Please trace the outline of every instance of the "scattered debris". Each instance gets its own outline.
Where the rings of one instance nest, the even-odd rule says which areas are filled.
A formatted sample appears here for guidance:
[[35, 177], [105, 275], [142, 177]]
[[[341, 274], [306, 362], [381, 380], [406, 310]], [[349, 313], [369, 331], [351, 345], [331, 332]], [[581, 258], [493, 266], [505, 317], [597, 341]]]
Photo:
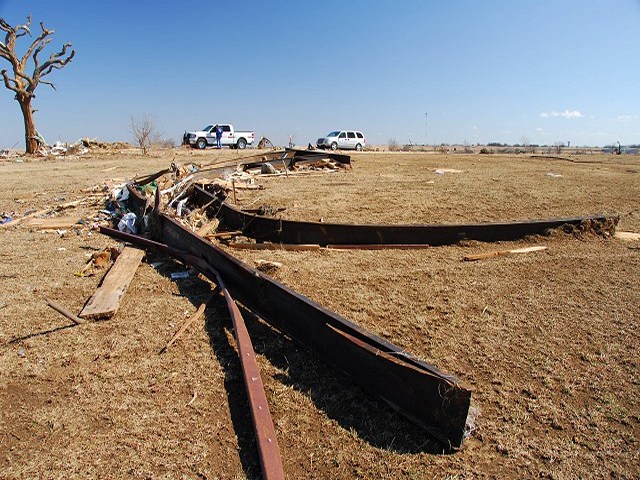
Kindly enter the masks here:
[[636, 241], [640, 240], [640, 233], [629, 232], [621, 231], [616, 231], [613, 236], [618, 239], [626, 241]]
[[[197, 236], [187, 227], [154, 207], [150, 215], [153, 234], [160, 242], [100, 226], [101, 233], [144, 247], [156, 248], [182, 262], [190, 264], [202, 274], [220, 286], [217, 271], [223, 272], [233, 295], [250, 311], [280, 331], [318, 354], [328, 364], [346, 373], [356, 383], [368, 391], [378, 395], [393, 405], [401, 413], [427, 430], [452, 450], [461, 446], [471, 395], [470, 389], [460, 381], [402, 350], [273, 280], [268, 276], [248, 266], [211, 243]], [[134, 212], [142, 212], [148, 204], [148, 199], [132, 188], [129, 205]]]
[[137, 233], [137, 228], [135, 224], [137, 219], [136, 215], [132, 212], [128, 212], [123, 216], [118, 224], [118, 229], [121, 231], [126, 231], [135, 234]]
[[79, 316], [85, 319], [107, 319], [114, 315], [118, 310], [120, 300], [126, 291], [144, 255], [144, 251], [130, 247], [125, 247], [119, 255], [99, 287], [94, 293], [85, 306]]
[[530, 247], [520, 248], [517, 249], [503, 250], [467, 255], [463, 257], [463, 261], [474, 261], [502, 256], [510, 254], [528, 253], [546, 250], [549, 247], [543, 246], [534, 246]]
[[439, 168], [433, 170], [435, 174], [443, 175], [447, 173], [462, 173], [465, 171], [461, 170], [454, 169], [448, 168]]
[[235, 249], [254, 250], [278, 250], [301, 251], [317, 251], [324, 248], [317, 244], [279, 244], [267, 242], [263, 243], [237, 243], [229, 243], [228, 246]]
[[279, 262], [258, 259], [255, 263], [256, 263], [256, 268], [261, 271], [267, 273], [275, 271], [283, 267], [283, 264]]
[[81, 218], [75, 217], [52, 217], [48, 218], [33, 218], [26, 224], [28, 227], [40, 230], [61, 230], [75, 228], [82, 228]]
[[546, 175], [553, 178], [558, 178], [562, 177], [562, 174], [550, 172], [546, 174]]
[[106, 268], [111, 262], [116, 260], [120, 253], [120, 249], [116, 247], [110, 247], [98, 252], [94, 252], [85, 266], [81, 271], [75, 274], [76, 276], [85, 277], [94, 275], [99, 270]]
[[184, 407], [189, 406], [196, 400], [198, 395], [197, 396], [197, 391], [194, 390], [194, 391], [193, 395], [191, 399]]
[[173, 280], [180, 279], [184, 279], [189, 277], [190, 276], [190, 272], [188, 271], [180, 271], [178, 272], [174, 272], [170, 274], [170, 278]]
[[205, 310], [207, 305], [219, 294], [219, 288], [216, 287], [213, 291], [208, 297], [198, 308], [194, 314], [189, 317], [183, 324], [180, 328], [172, 337], [168, 342], [159, 352], [160, 355], [165, 352], [186, 330], [189, 326], [200, 318], [203, 314]]
[[265, 137], [261, 137], [259, 141], [256, 146], [257, 149], [274, 148], [275, 148], [273, 144], [269, 139]]
[[57, 303], [51, 300], [47, 300], [47, 304], [52, 308], [70, 320], [77, 325], [84, 323], [83, 319], [73, 314], [63, 307]]

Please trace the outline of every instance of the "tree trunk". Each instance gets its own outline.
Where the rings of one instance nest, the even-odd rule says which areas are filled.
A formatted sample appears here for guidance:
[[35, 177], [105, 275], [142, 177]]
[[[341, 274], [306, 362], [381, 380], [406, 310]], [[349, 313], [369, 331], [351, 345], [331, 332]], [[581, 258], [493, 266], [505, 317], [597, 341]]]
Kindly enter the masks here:
[[24, 120], [26, 153], [29, 154], [35, 154], [38, 147], [38, 143], [36, 139], [36, 131], [33, 116], [33, 111], [31, 107], [31, 97], [18, 95], [17, 98], [21, 108]]

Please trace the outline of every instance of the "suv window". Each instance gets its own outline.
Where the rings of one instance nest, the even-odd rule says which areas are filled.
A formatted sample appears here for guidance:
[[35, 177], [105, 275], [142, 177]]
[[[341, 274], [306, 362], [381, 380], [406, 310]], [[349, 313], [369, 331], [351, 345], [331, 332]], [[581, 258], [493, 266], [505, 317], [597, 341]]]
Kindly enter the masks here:
[[346, 136], [345, 132], [341, 132], [338, 138], [346, 138]]
[[349, 138], [356, 138], [355, 133], [353, 132], [347, 132], [348, 139]]
[[359, 132], [356, 132], [356, 136], [359, 138], [363, 138], [363, 134]]

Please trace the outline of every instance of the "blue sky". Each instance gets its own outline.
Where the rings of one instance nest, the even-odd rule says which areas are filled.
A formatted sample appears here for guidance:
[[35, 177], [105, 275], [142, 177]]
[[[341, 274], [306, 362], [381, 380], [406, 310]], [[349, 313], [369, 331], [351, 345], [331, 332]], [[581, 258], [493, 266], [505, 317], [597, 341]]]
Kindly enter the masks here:
[[[640, 0], [466, 0], [344, 1], [324, 0], [320, 2], [274, 0], [233, 2], [154, 1], [0, 0], [0, 17], [12, 24], [23, 23], [30, 12], [36, 33], [40, 20], [56, 31], [47, 53], [58, 49], [64, 42], [71, 42], [77, 55], [67, 67], [44, 78], [56, 83], [57, 91], [41, 84], [36, 92], [36, 127], [49, 143], [89, 137], [107, 141], [132, 140], [129, 127], [130, 116], [152, 115], [164, 136], [178, 141], [184, 131], [217, 122], [228, 122], [284, 145], [290, 135], [302, 146], [333, 129], [361, 129], [371, 144], [385, 144], [390, 138], [400, 143], [520, 143], [525, 137], [530, 143], [547, 144], [570, 141], [572, 145], [640, 144]], [[12, 92], [2, 88], [0, 92], [0, 149], [24, 145], [22, 116]], [[0, 58], [0, 69], [9, 64]]]

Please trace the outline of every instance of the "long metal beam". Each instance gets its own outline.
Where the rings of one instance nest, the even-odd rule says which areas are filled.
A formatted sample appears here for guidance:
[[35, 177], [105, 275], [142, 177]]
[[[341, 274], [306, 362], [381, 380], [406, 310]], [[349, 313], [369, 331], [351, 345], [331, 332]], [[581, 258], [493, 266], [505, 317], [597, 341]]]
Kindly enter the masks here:
[[[326, 309], [261, 272], [250, 267], [217, 246], [193, 233], [171, 218], [156, 211], [150, 220], [155, 237], [179, 253], [183, 260], [193, 265], [212, 281], [216, 281], [215, 270], [219, 273], [233, 297], [251, 311], [277, 329], [316, 353], [328, 364], [345, 373], [364, 390], [383, 399], [405, 416], [426, 430], [450, 448], [459, 448], [463, 440], [465, 424], [471, 399], [471, 389], [454, 377], [415, 357], [388, 341], [371, 333], [333, 312]], [[141, 218], [148, 202], [134, 188], [130, 188], [130, 206]], [[113, 234], [123, 239], [127, 235]]]
[[203, 205], [212, 201], [209, 211], [216, 216], [227, 229], [242, 231], [244, 235], [262, 242], [267, 241], [277, 243], [333, 245], [378, 245], [382, 244], [401, 245], [413, 245], [424, 244], [434, 246], [453, 244], [463, 240], [476, 240], [489, 242], [515, 240], [531, 235], [542, 234], [548, 229], [561, 227], [565, 225], [579, 225], [586, 221], [601, 223], [609, 221], [617, 222], [616, 218], [603, 215], [496, 223], [446, 224], [408, 224], [402, 225], [380, 224], [350, 224], [296, 221], [247, 213], [224, 201], [200, 187], [196, 186], [192, 197], [196, 203]]
[[214, 271], [218, 285], [223, 292], [232, 321], [247, 394], [256, 437], [262, 470], [264, 480], [284, 480], [284, 472], [276, 435], [254, 350], [243, 318], [234, 300], [225, 285], [219, 273]]

